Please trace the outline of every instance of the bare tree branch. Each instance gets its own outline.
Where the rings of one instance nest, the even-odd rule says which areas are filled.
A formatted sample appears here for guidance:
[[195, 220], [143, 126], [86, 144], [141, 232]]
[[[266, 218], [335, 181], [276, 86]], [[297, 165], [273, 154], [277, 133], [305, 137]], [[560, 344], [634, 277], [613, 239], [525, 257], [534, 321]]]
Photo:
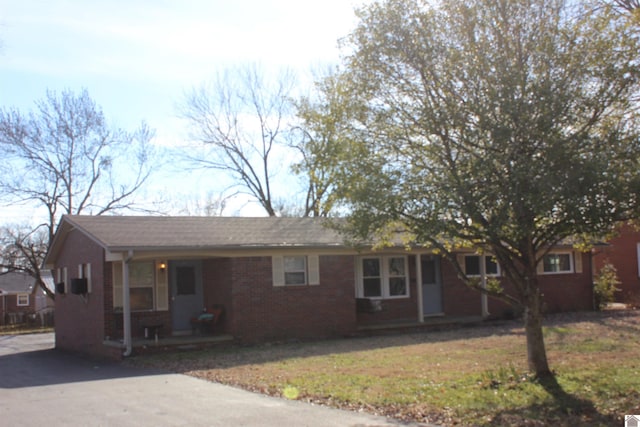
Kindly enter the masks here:
[[241, 190], [255, 198], [271, 217], [277, 214], [272, 191], [272, 181], [277, 172], [276, 149], [286, 147], [286, 130], [282, 127], [290, 114], [289, 98], [296, 82], [293, 75], [290, 71], [282, 71], [274, 82], [267, 81], [263, 70], [255, 65], [219, 73], [213, 83], [195, 88], [187, 95], [181, 110], [181, 116], [190, 122], [193, 138], [201, 143], [205, 151], [201, 154], [189, 154], [188, 158], [193, 168], [213, 169], [226, 173], [236, 181]]

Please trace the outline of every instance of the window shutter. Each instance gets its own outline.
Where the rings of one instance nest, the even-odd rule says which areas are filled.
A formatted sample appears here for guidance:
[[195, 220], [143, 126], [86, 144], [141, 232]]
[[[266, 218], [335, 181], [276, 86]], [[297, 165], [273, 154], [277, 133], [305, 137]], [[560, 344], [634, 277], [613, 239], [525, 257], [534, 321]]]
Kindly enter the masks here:
[[458, 263], [463, 272], [466, 274], [465, 265], [465, 254], [457, 254], [456, 257]]
[[123, 304], [123, 266], [122, 262], [112, 262], [112, 275], [113, 297], [113, 307], [122, 308]]
[[64, 267], [63, 270], [63, 279], [65, 291], [65, 295], [68, 295], [70, 292], [71, 287], [68, 279], [68, 271], [67, 267]]
[[537, 265], [536, 269], [537, 275], [544, 274], [544, 259], [546, 256], [546, 255], [541, 258], [540, 259]]
[[85, 266], [85, 271], [87, 282], [87, 292], [90, 293], [92, 292], [92, 288], [91, 271], [91, 264], [89, 263], [88, 262]]
[[168, 261], [157, 261], [155, 264], [157, 274], [156, 279], [156, 310], [161, 311], [165, 311], [169, 309], [169, 294], [168, 283], [168, 267], [161, 270], [160, 268], [160, 264], [168, 265]]
[[574, 251], [574, 269], [575, 273], [582, 273], [582, 252], [578, 251]]
[[308, 272], [309, 278], [308, 276], [309, 285], [320, 285], [319, 259], [319, 255], [310, 255], [307, 257], [308, 267]]
[[285, 286], [284, 277], [284, 261], [282, 256], [272, 256], [272, 270], [273, 286]]

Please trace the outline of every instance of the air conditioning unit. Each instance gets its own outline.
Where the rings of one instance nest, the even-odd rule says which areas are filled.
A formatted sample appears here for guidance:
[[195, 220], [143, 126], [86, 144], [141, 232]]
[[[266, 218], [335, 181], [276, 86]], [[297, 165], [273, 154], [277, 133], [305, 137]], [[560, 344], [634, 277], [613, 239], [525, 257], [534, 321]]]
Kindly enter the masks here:
[[86, 294], [88, 290], [88, 282], [86, 278], [75, 278], [71, 280], [71, 292], [74, 294]]
[[64, 294], [65, 292], [65, 284], [64, 282], [60, 282], [55, 284], [55, 289], [56, 293], [60, 294]]

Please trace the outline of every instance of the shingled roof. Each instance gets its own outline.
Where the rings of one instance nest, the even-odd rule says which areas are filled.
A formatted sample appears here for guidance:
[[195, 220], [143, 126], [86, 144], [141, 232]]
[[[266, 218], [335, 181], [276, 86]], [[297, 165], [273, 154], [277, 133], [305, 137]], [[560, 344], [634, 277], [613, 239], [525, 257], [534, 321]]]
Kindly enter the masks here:
[[243, 248], [270, 247], [315, 247], [344, 246], [343, 238], [335, 231], [325, 226], [325, 220], [317, 218], [288, 218], [266, 217], [253, 218], [243, 217], [186, 217], [164, 216], [64, 216], [60, 228], [71, 227], [82, 231], [106, 249], [113, 251], [130, 249], [137, 250]]
[[29, 293], [32, 291], [36, 280], [27, 274], [19, 272], [8, 272], [0, 274], [0, 294], [4, 293], [8, 294], [25, 293]]

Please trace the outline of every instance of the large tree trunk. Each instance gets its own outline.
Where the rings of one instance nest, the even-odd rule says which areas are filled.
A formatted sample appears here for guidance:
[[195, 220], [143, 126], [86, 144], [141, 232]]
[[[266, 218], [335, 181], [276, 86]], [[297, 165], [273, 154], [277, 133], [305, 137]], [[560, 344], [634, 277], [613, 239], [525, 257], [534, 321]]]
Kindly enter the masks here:
[[535, 373], [537, 377], [542, 378], [552, 376], [547, 359], [542, 327], [542, 302], [540, 293], [537, 284], [537, 279], [532, 279], [533, 283], [530, 283], [530, 292], [529, 297], [525, 303], [524, 317], [527, 348], [527, 353], [528, 367], [531, 372]]

